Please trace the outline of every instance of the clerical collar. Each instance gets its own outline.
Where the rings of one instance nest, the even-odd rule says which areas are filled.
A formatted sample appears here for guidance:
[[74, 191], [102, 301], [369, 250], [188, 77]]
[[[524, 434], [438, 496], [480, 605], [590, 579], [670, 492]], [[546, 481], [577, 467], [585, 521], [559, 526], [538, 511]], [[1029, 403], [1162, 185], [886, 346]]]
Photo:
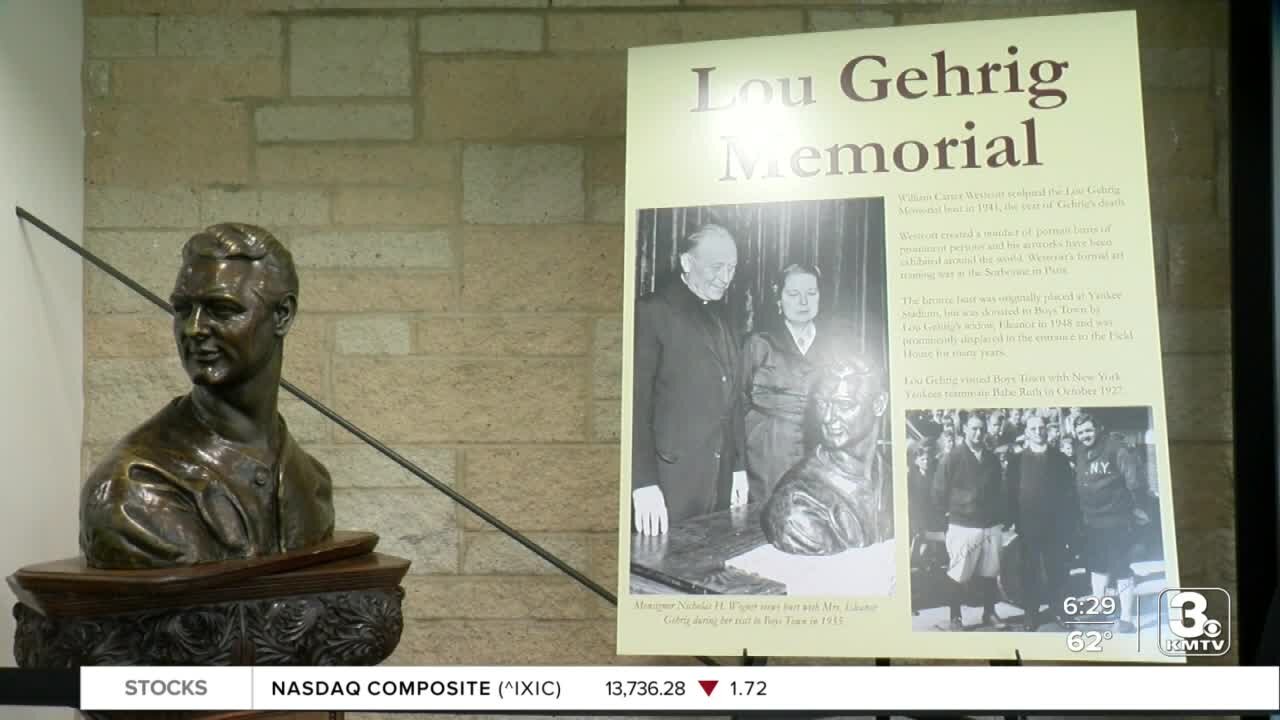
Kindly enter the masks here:
[[712, 301], [710, 301], [701, 297], [693, 288], [688, 281], [686, 273], [681, 273], [680, 277], [681, 281], [692, 296], [702, 304], [705, 305]]

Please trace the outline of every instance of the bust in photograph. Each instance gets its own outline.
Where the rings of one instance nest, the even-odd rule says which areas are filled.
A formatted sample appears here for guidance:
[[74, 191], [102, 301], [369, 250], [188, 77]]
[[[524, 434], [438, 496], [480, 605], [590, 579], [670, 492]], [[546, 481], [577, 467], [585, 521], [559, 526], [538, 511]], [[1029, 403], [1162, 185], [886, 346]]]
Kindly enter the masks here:
[[876, 447], [882, 418], [887, 408], [888, 399], [882, 372], [864, 357], [853, 356], [824, 370], [815, 387], [813, 400], [821, 433], [821, 444], [785, 474], [767, 502], [761, 517], [766, 539], [778, 549], [797, 555], [829, 555], [878, 543], [893, 537], [890, 474], [877, 457]]

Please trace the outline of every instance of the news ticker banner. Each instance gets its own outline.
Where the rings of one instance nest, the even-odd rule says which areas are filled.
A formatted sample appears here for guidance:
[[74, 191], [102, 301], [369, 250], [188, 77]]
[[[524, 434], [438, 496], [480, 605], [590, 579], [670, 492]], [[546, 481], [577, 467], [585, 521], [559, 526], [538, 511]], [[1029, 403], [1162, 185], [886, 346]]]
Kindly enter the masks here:
[[518, 712], [643, 714], [653, 712], [709, 713], [765, 711], [889, 713], [934, 711], [984, 713], [1009, 711], [1070, 712], [1274, 713], [1280, 710], [1280, 667], [1091, 666], [711, 667], [448, 667], [218, 667], [82, 667], [80, 710], [158, 710], [399, 711], [513, 713]]

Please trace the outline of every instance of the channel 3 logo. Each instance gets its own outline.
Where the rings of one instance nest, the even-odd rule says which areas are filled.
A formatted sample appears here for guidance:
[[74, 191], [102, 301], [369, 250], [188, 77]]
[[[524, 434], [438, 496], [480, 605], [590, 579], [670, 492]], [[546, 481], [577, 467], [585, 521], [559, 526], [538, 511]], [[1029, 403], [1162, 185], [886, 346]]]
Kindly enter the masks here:
[[1230, 597], [1226, 590], [1219, 588], [1171, 588], [1162, 592], [1159, 599], [1158, 643], [1161, 653], [1171, 657], [1214, 656], [1225, 655], [1230, 648]]

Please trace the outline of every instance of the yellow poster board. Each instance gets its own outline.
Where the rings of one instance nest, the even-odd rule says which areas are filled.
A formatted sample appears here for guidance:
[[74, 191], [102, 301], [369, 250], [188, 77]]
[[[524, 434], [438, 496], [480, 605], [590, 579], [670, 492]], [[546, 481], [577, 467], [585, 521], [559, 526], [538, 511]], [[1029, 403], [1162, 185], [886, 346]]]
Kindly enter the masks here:
[[1112, 13], [836, 32], [632, 49], [628, 69], [626, 273], [618, 653], [835, 657], [997, 658], [1175, 662], [1158, 648], [1168, 631], [1165, 589], [1178, 586], [1135, 15]]

